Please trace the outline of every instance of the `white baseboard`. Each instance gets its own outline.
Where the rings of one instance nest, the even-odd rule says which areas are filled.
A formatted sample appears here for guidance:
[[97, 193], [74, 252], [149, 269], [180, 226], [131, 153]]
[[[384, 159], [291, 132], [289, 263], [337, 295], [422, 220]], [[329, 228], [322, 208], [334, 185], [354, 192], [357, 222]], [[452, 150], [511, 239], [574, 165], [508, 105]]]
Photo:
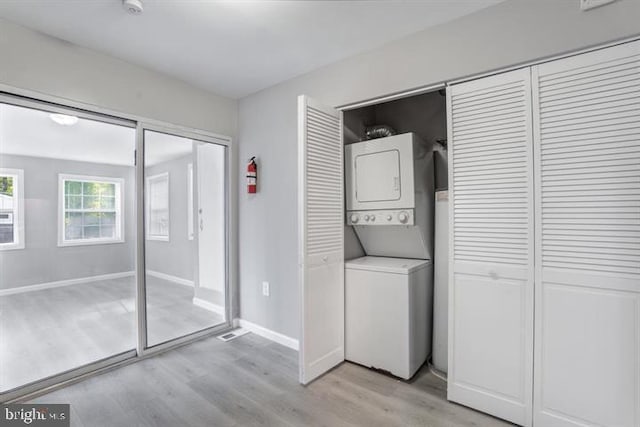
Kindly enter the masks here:
[[194, 297], [192, 302], [195, 305], [221, 315], [224, 317], [226, 313], [224, 307], [210, 302], [203, 299]]
[[135, 271], [130, 271], [126, 272], [122, 272], [100, 275], [57, 281], [43, 283], [18, 287], [4, 289], [0, 289], [0, 296], [10, 295], [47, 289], [79, 284], [94, 282], [98, 281], [115, 279], [133, 276], [135, 275]]
[[256, 324], [240, 318], [233, 320], [234, 326], [241, 327], [250, 331], [255, 334], [297, 351], [299, 350], [299, 344], [298, 340], [268, 329]]
[[194, 287], [194, 281], [163, 273], [155, 271], [150, 270], [146, 270], [146, 274], [153, 277], [172, 282], [178, 284], [186, 286]]

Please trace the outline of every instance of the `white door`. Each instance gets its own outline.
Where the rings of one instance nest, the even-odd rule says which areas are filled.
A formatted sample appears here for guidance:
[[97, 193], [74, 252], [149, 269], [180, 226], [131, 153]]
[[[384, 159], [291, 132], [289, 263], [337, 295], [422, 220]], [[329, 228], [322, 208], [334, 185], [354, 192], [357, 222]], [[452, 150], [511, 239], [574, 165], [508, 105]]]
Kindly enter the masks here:
[[449, 155], [450, 236], [449, 307], [449, 356], [448, 399], [521, 425], [531, 425], [533, 360], [533, 207], [531, 90], [529, 68], [451, 86], [448, 92], [448, 131], [451, 144]]
[[298, 101], [299, 202], [299, 264], [301, 293], [300, 382], [305, 385], [344, 360], [344, 216], [342, 114], [334, 109], [323, 106], [305, 96], [299, 96]]
[[537, 426], [640, 426], [640, 42], [635, 42], [547, 63], [533, 68], [536, 183], [536, 321], [534, 419]]

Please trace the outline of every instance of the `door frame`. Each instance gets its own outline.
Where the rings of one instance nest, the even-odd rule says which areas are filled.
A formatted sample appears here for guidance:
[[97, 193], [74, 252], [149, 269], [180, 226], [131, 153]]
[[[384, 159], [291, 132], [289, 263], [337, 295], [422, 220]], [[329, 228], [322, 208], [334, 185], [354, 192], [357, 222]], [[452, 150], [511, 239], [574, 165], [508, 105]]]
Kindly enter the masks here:
[[[115, 368], [139, 361], [160, 353], [230, 330], [233, 326], [233, 318], [237, 289], [237, 275], [235, 270], [237, 256], [236, 209], [234, 193], [238, 186], [234, 183], [235, 171], [235, 160], [237, 148], [231, 137], [223, 135], [116, 111], [90, 104], [73, 101], [60, 97], [23, 89], [0, 83], [0, 103], [7, 104], [55, 113], [70, 114], [83, 118], [135, 129], [135, 196], [134, 217], [137, 228], [135, 232], [136, 252], [135, 256], [136, 304], [136, 327], [137, 339], [135, 347], [130, 350], [117, 354], [46, 377], [0, 393], [0, 403], [20, 402], [58, 389]], [[145, 305], [144, 241], [144, 154], [143, 133], [146, 129], [225, 146], [225, 248], [226, 252], [225, 273], [225, 322], [151, 347], [147, 347], [146, 332], [146, 307], [140, 307]]]

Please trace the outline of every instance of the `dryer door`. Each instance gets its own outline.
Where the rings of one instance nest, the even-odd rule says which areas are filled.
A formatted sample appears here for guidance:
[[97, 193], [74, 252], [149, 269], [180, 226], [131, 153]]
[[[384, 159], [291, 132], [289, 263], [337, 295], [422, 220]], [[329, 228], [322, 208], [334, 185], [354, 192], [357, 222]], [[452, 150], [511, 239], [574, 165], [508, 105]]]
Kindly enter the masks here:
[[414, 142], [415, 136], [412, 132], [399, 135], [351, 144], [345, 147], [345, 158], [346, 198], [348, 210], [414, 209]]
[[400, 152], [396, 149], [370, 153], [363, 153], [356, 156], [354, 160], [355, 176], [355, 192], [356, 200], [361, 203], [372, 202], [397, 201], [401, 196], [400, 163]]

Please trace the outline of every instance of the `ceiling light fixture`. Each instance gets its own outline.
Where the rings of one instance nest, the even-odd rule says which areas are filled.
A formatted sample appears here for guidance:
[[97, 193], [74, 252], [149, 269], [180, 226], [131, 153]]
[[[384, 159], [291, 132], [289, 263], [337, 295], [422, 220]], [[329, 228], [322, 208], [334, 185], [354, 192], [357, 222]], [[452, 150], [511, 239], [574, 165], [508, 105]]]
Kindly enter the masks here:
[[78, 117], [69, 115], [59, 114], [50, 114], [50, 118], [56, 123], [60, 125], [66, 126], [70, 126], [75, 125], [78, 121]]
[[141, 0], [123, 0], [123, 6], [128, 13], [133, 15], [137, 15], [142, 13], [143, 11], [143, 1]]

